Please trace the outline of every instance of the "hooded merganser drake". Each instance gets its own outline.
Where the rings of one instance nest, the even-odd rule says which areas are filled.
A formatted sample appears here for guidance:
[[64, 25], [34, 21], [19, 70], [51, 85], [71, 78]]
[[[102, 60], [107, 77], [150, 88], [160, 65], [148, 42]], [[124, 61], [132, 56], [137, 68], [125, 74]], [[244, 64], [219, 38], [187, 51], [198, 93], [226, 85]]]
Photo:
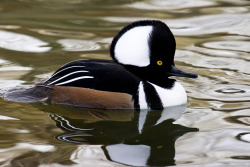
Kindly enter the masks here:
[[185, 72], [174, 66], [174, 57], [176, 46], [175, 38], [166, 24], [160, 21], [152, 20], [145, 20], [132, 23], [121, 30], [114, 38], [111, 44], [110, 51], [113, 60], [78, 60], [67, 63], [55, 72], [50, 78], [43, 82], [37, 84], [32, 88], [24, 90], [10, 92], [6, 94], [5, 99], [15, 99], [14, 101], [34, 102], [47, 100], [50, 102], [55, 103], [75, 105], [89, 108], [112, 109], [162, 109], [165, 107], [180, 105], [185, 105], [187, 102], [187, 96], [183, 87], [175, 80], [168, 77], [175, 76], [193, 78], [197, 78], [197, 74]]

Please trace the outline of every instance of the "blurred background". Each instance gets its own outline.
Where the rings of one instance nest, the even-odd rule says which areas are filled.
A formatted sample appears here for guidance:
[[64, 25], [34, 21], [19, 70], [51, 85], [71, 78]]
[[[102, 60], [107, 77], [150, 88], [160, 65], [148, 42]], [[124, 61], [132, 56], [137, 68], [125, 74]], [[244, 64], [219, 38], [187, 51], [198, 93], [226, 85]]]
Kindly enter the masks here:
[[[189, 103], [186, 109], [178, 109], [173, 112], [184, 114], [173, 124], [167, 116], [162, 123], [145, 123], [149, 129], [144, 135], [138, 127], [138, 113], [131, 111], [125, 113], [106, 111], [98, 111], [46, 104], [30, 104], [10, 102], [0, 98], [0, 166], [98, 166], [155, 165], [200, 166], [249, 166], [250, 158], [250, 53], [250, 0], [244, 0], [152, 0], [41, 0], [0, 0], [0, 92], [3, 93], [9, 89], [28, 86], [47, 78], [62, 65], [70, 61], [78, 59], [110, 59], [109, 48], [112, 39], [121, 28], [135, 20], [156, 19], [164, 22], [168, 25], [175, 36], [177, 44], [175, 59], [176, 66], [186, 71], [193, 72], [199, 75], [198, 79], [175, 78], [185, 87], [188, 95]], [[150, 149], [150, 153], [134, 160], [117, 150], [127, 150], [133, 152], [141, 149], [138, 154]], [[111, 129], [115, 126], [124, 128], [123, 137], [118, 137], [112, 133], [122, 133], [118, 130]], [[159, 113], [155, 113], [147, 118], [155, 119]], [[152, 157], [146, 160], [141, 157]], [[132, 164], [128, 160], [139, 163]], [[93, 128], [98, 130], [90, 133]], [[200, 128], [198, 132], [193, 128]], [[159, 134], [166, 134], [162, 138]], [[152, 140], [149, 136], [156, 136]], [[114, 156], [117, 152], [118, 157]]]

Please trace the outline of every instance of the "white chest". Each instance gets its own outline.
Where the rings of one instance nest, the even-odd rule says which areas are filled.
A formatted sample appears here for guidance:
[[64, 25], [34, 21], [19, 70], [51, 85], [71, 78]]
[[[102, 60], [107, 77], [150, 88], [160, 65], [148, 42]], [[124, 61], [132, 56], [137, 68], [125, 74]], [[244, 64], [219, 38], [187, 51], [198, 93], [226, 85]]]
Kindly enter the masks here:
[[[150, 84], [155, 88], [156, 92], [158, 95], [164, 108], [167, 107], [173, 106], [182, 105], [187, 103], [187, 96], [185, 90], [180, 83], [176, 82], [175, 82], [172, 88], [170, 89], [163, 88], [154, 84], [150, 83], [148, 84]], [[150, 96], [150, 94], [145, 94], [143, 86], [143, 85], [142, 81], [139, 85], [139, 90], [138, 88], [139, 96], [139, 104], [141, 109], [145, 109], [149, 108], [146, 100], [147, 96]]]

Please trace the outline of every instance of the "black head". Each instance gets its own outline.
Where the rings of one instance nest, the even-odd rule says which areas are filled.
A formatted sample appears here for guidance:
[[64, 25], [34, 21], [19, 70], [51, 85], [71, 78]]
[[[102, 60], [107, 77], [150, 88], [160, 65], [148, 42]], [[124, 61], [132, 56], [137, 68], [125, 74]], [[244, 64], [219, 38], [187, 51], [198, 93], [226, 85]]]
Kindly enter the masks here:
[[127, 26], [122, 29], [114, 38], [112, 42], [110, 50], [112, 58], [118, 63], [123, 65], [130, 71], [143, 79], [150, 80], [148, 81], [155, 82], [161, 80], [170, 76], [176, 76], [194, 78], [198, 77], [196, 74], [185, 72], [175, 67], [174, 62], [174, 56], [176, 48], [176, 44], [175, 39], [172, 33], [166, 24], [160, 21], [152, 20], [144, 20], [140, 21], [134, 22]]

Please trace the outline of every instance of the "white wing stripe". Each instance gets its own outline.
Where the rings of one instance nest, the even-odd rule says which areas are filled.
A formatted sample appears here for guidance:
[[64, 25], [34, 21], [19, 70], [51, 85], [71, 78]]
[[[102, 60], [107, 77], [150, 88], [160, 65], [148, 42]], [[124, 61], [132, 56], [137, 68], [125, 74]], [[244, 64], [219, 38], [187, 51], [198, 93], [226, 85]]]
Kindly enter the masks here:
[[48, 84], [49, 85], [50, 85], [57, 82], [58, 81], [62, 79], [67, 77], [76, 73], [84, 73], [89, 71], [81, 70], [83, 71], [76, 71], [68, 74], [60, 78], [59, 78], [56, 80]]
[[61, 70], [57, 72], [50, 77], [52, 77], [65, 70], [76, 67], [86, 67], [84, 66], [69, 66], [71, 67], [64, 68]]
[[78, 67], [86, 67], [84, 66], [69, 66], [71, 67], [64, 68], [57, 72], [53, 74], [52, 75], [50, 78], [43, 82], [46, 82], [50, 80], [50, 79], [58, 74], [63, 71], [71, 68]]
[[58, 85], [57, 86], [65, 84], [76, 81], [77, 80], [85, 79], [90, 78], [95, 78], [92, 76], [81, 76], [83, 77], [78, 77], [67, 81], [56, 84], [54, 85]]

